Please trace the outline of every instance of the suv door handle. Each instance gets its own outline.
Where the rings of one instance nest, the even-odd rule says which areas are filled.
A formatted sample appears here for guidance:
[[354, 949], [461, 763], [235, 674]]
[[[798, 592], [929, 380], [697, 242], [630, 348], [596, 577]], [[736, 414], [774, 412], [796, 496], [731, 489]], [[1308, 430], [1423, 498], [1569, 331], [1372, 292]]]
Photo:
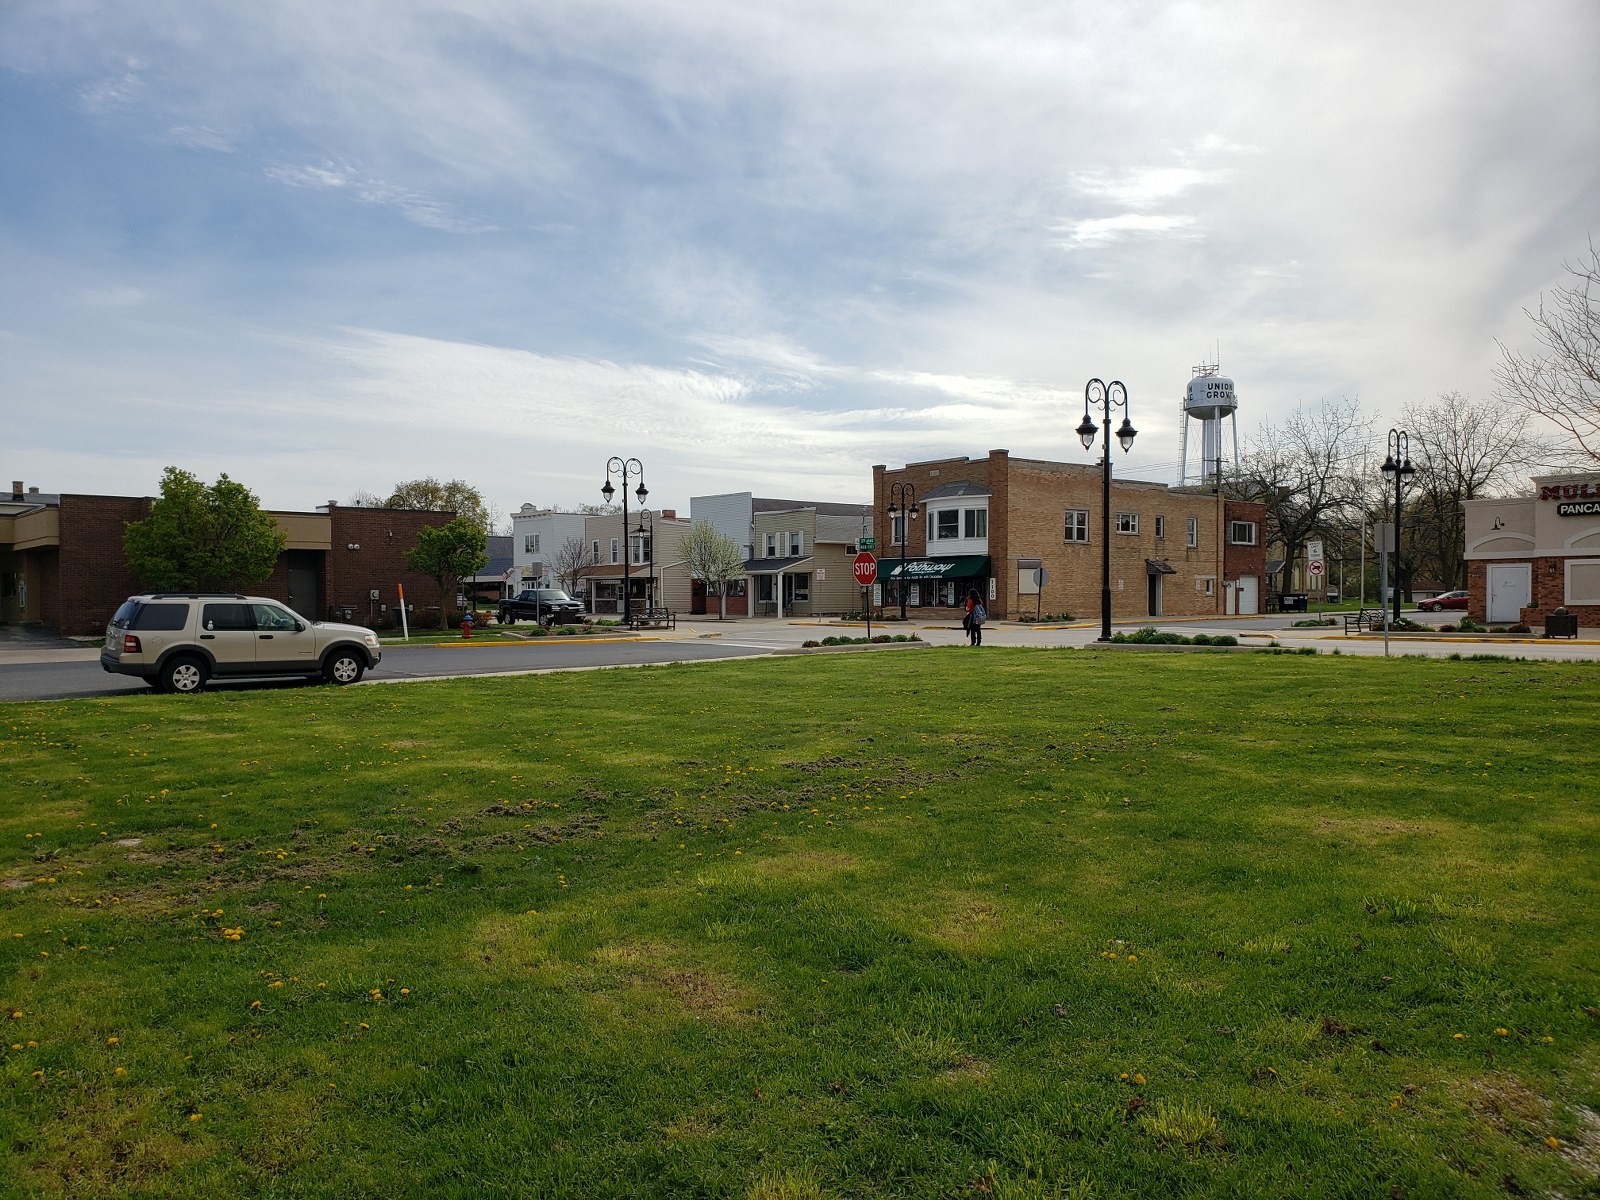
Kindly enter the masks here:
[[271, 640], [273, 636], [272, 634], [264, 634], [259, 634], [260, 640]]

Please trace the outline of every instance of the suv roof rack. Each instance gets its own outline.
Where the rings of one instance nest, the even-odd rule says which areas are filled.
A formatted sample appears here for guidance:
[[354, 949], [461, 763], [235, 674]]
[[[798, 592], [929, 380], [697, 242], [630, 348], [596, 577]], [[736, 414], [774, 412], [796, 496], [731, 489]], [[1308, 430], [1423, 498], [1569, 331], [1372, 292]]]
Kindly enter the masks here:
[[149, 594], [151, 599], [189, 599], [222, 598], [244, 600], [249, 598], [239, 593], [209, 593], [193, 592], [185, 593], [162, 592]]

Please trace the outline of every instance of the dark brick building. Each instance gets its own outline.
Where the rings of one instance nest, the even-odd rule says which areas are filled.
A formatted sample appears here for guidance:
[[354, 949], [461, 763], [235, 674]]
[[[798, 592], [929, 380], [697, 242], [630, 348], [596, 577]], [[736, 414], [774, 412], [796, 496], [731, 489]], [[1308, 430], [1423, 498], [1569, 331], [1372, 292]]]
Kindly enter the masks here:
[[[98, 635], [123, 599], [148, 587], [133, 575], [123, 553], [124, 525], [149, 514], [151, 498], [39, 493], [14, 482], [9, 497], [0, 492], [0, 622], [37, 625], [69, 635]], [[280, 599], [310, 619], [346, 619], [380, 628], [397, 624], [398, 584], [404, 587], [414, 624], [436, 624], [442, 598], [434, 581], [405, 567], [404, 554], [415, 546], [420, 529], [449, 522], [454, 513], [346, 507], [330, 504], [312, 512], [272, 512], [289, 541], [272, 575], [251, 592]]]

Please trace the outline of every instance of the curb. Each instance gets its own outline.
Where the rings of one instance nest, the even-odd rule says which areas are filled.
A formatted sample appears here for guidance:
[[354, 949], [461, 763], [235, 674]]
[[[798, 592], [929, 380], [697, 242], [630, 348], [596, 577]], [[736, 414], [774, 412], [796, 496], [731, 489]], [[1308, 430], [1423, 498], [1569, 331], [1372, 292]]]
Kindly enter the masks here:
[[931, 644], [920, 640], [911, 642], [871, 643], [838, 646], [788, 647], [776, 649], [770, 652], [772, 656], [789, 656], [869, 651], [927, 649], [931, 649]]

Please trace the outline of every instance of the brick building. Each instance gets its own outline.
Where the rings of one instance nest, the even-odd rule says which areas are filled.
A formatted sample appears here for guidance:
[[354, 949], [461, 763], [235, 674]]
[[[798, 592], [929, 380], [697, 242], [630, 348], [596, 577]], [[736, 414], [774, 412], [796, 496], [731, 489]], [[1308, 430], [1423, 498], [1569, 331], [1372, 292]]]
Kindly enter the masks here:
[[[873, 469], [874, 525], [884, 608], [898, 607], [903, 588], [909, 609], [955, 612], [969, 590], [975, 588], [996, 617], [1099, 613], [1102, 574], [1101, 467], [1012, 457], [1007, 450], [993, 450], [982, 460], [963, 457]], [[1265, 571], [1264, 505], [1227, 499], [1205, 489], [1174, 489], [1162, 484], [1117, 479], [1112, 486], [1111, 582], [1113, 618], [1178, 617], [1259, 612]], [[906, 520], [914, 496], [919, 516]]]
[[[123, 527], [149, 515], [152, 498], [43, 493], [14, 482], [9, 499], [0, 492], [0, 622], [37, 625], [69, 635], [98, 635], [123, 599], [148, 588], [130, 570], [123, 552]], [[415, 546], [419, 529], [448, 522], [454, 513], [343, 507], [331, 503], [314, 512], [271, 512], [289, 540], [271, 576], [251, 592], [280, 599], [309, 619], [345, 618], [380, 628], [396, 623], [397, 584], [403, 584], [417, 622], [436, 622], [441, 599], [437, 583], [405, 567], [404, 554]]]
[[1547, 614], [1562, 606], [1583, 625], [1600, 625], [1600, 473], [1574, 473], [1533, 478], [1534, 492], [1522, 497], [1465, 501], [1465, 555], [1468, 567], [1469, 615], [1482, 622], [1544, 625]]

